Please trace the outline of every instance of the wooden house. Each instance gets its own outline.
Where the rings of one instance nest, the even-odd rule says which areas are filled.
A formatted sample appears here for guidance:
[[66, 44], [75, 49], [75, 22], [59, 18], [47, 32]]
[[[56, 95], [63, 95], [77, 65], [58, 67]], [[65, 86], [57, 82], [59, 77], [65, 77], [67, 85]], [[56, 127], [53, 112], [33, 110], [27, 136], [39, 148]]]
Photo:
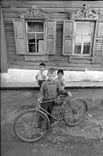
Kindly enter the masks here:
[[51, 67], [55, 67], [56, 69], [61, 68], [65, 70], [76, 70], [80, 71], [86, 68], [90, 70], [101, 71], [103, 70], [103, 1], [47, 1], [15, 0], [3, 0], [1, 3], [1, 72], [7, 72], [7, 68], [30, 69], [38, 69], [40, 61], [46, 64], [47, 68]]

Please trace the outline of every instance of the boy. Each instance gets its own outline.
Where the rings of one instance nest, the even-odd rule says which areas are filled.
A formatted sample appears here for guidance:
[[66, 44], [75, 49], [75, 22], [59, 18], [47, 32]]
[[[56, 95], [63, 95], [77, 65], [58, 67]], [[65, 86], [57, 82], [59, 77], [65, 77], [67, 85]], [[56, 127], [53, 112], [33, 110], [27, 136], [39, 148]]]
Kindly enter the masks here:
[[[71, 98], [71, 93], [68, 92], [61, 87], [59, 83], [55, 80], [56, 74], [56, 70], [54, 68], [50, 68], [47, 73], [47, 77], [48, 77], [46, 81], [43, 82], [41, 87], [39, 97], [37, 101], [38, 101], [38, 107], [41, 102], [41, 108], [42, 107], [51, 114], [52, 110], [53, 110], [54, 102], [50, 102], [46, 103], [48, 102], [45, 103], [44, 101], [53, 100], [54, 100], [58, 97], [58, 93], [60, 93], [64, 95], [69, 95]], [[50, 119], [52, 119], [51, 116], [48, 115], [49, 118], [51, 123], [54, 121]], [[43, 100], [44, 103], [42, 103]]]
[[63, 77], [64, 75], [64, 71], [61, 69], [57, 71], [57, 75], [58, 77], [56, 79], [59, 83], [64, 90], [65, 84], [65, 82]]
[[40, 88], [41, 88], [42, 82], [46, 80], [46, 74], [45, 69], [46, 65], [44, 63], [40, 63], [39, 67], [40, 69], [37, 75], [36, 74], [36, 79]]

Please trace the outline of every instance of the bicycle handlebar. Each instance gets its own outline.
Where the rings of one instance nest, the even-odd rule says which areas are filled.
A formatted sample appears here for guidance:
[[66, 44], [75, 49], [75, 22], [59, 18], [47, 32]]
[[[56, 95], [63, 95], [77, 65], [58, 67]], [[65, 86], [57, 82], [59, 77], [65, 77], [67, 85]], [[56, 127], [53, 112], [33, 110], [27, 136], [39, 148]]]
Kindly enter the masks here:
[[46, 100], [48, 101], [45, 100], [41, 103], [53, 102], [53, 101], [56, 102], [62, 101], [61, 97], [65, 98], [63, 97], [65, 96], [60, 95], [59, 97], [58, 95], [58, 98], [50, 100]]
[[43, 103], [53, 102], [58, 103], [63, 101], [61, 100], [65, 100], [65, 96], [61, 95], [59, 95], [58, 98], [50, 100], [45, 100], [40, 103], [36, 104], [39, 105], [40, 108], [40, 104]]

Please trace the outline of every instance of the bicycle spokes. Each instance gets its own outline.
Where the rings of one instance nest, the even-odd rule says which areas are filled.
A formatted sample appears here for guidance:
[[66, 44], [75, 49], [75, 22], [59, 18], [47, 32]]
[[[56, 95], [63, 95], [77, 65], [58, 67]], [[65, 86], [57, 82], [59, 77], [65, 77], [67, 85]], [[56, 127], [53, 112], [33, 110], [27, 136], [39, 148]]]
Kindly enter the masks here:
[[38, 138], [40, 138], [45, 134], [47, 125], [48, 125], [48, 121], [45, 116], [45, 114], [44, 116], [41, 112], [37, 111], [29, 110], [31, 111], [27, 111], [20, 115], [16, 120], [14, 126], [16, 135], [21, 139], [25, 141], [35, 141], [40, 139]]
[[75, 100], [71, 100], [68, 105], [68, 102], [65, 106], [65, 111], [64, 116], [65, 120], [68, 125], [75, 125], [79, 123], [83, 118], [85, 114], [86, 110], [86, 106], [83, 100], [81, 99], [73, 99]]

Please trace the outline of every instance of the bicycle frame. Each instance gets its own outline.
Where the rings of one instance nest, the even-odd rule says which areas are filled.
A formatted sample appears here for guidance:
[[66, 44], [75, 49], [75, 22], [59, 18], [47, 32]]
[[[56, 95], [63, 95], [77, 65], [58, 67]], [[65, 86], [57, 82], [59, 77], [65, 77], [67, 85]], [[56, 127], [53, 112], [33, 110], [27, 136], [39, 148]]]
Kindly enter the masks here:
[[[64, 120], [64, 118], [58, 119], [54, 116], [48, 112], [42, 107], [40, 105], [39, 110], [41, 110], [42, 111], [53, 118], [54, 120], [60, 122], [58, 121]], [[62, 102], [62, 100], [60, 99], [56, 99], [52, 100], [44, 101], [42, 103], [54, 102], [53, 101], [56, 103]], [[58, 115], [60, 113], [59, 111]]]
[[[59, 121], [64, 120], [64, 117], [63, 117], [59, 119], [58, 119], [54, 116], [48, 112], [40, 106], [39, 109], [45, 113], [45, 114], [51, 116], [55, 121]], [[62, 99], [58, 98], [60, 99], [56, 99], [45, 101], [41, 102], [44, 103], [53, 102], [58, 103], [63, 102], [64, 98], [64, 96], [59, 96], [63, 98]], [[83, 99], [82, 102], [83, 100], [86, 108], [86, 110], [87, 112], [88, 108], [86, 103]], [[60, 113], [59, 111], [58, 115]], [[74, 100], [75, 100], [75, 99], [74, 98]], [[70, 99], [70, 101], [71, 101], [71, 100]], [[48, 117], [49, 116], [47, 116], [47, 117]]]

